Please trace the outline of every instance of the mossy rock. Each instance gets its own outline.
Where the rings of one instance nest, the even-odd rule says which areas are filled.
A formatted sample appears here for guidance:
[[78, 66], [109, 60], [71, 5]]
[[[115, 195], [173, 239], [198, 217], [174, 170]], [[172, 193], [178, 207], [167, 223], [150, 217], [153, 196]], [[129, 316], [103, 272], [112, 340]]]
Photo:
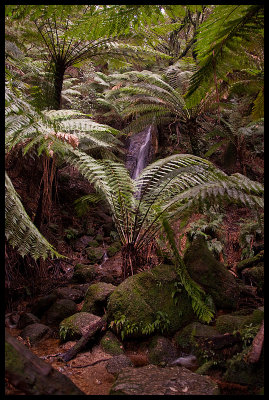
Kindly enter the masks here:
[[249, 347], [237, 354], [227, 361], [227, 367], [226, 371], [223, 376], [223, 379], [226, 381], [244, 385], [252, 386], [256, 388], [260, 388], [264, 386], [264, 352], [263, 350], [260, 358], [258, 362], [253, 364], [246, 361], [246, 358], [249, 351]]
[[113, 256], [118, 252], [121, 250], [121, 242], [117, 241], [118, 242], [115, 242], [111, 245], [108, 247], [107, 252], [108, 257], [112, 257]]
[[100, 342], [100, 344], [103, 350], [107, 353], [113, 355], [119, 355], [124, 354], [123, 347], [122, 343], [119, 340], [111, 331], [107, 331], [105, 335], [103, 337]]
[[95, 263], [99, 263], [102, 261], [103, 253], [104, 255], [104, 250], [103, 248], [95, 247], [87, 247], [86, 250], [87, 256], [90, 262], [94, 264]]
[[250, 284], [253, 286], [257, 287], [259, 293], [263, 293], [264, 289], [264, 267], [263, 263], [258, 264], [258, 265], [251, 268], [247, 268], [243, 270], [242, 274], [243, 280], [246, 284]]
[[264, 307], [260, 307], [255, 310], [254, 310], [252, 314], [248, 315], [242, 325], [242, 327], [244, 327], [251, 324], [254, 326], [259, 326], [262, 322], [264, 318]]
[[204, 288], [205, 292], [211, 296], [217, 308], [231, 309], [231, 310], [235, 309], [240, 293], [240, 286], [235, 279], [235, 278], [226, 268], [222, 263], [216, 260], [212, 252], [208, 248], [204, 238], [199, 236], [191, 243], [184, 256], [184, 260], [191, 277]]
[[91, 240], [90, 242], [89, 240], [88, 247], [98, 247], [99, 246], [99, 242], [96, 240]]
[[65, 318], [66, 318], [72, 315], [77, 312], [77, 304], [73, 301], [69, 299], [59, 299], [50, 307], [46, 314], [46, 320], [47, 324], [51, 325], [55, 325], [59, 323]]
[[109, 283], [102, 282], [98, 282], [89, 286], [85, 296], [85, 300], [82, 309], [82, 311], [89, 312], [96, 315], [103, 315], [104, 313], [104, 309], [106, 306], [108, 298], [115, 289], [117, 287]]
[[216, 328], [212, 326], [206, 325], [199, 322], [192, 322], [179, 331], [174, 335], [174, 340], [177, 346], [183, 351], [187, 353], [192, 352], [198, 355], [197, 350], [197, 339], [206, 339], [220, 335]]
[[95, 241], [97, 241], [99, 243], [103, 243], [104, 238], [103, 237], [101, 234], [97, 234], [95, 237]]
[[80, 264], [76, 264], [76, 265], [74, 268], [74, 272], [72, 277], [72, 281], [78, 283], [83, 283], [92, 282], [95, 278], [97, 274], [96, 269], [94, 265]]
[[218, 331], [219, 332], [223, 334], [226, 333], [233, 333], [234, 331], [238, 331], [245, 321], [247, 317], [248, 316], [226, 314], [228, 315], [220, 315], [216, 320], [216, 327]]
[[174, 266], [162, 264], [149, 271], [144, 271], [128, 278], [119, 285], [110, 296], [107, 307], [107, 311], [109, 320], [119, 320], [124, 315], [127, 323], [139, 328], [137, 332], [130, 333], [130, 336], [139, 337], [146, 336], [142, 332], [142, 328], [148, 325], [153, 324], [157, 317], [159, 311], [167, 316], [170, 323], [166, 334], [174, 333], [193, 319], [194, 315], [191, 304], [186, 292], [183, 290], [179, 295], [177, 305], [173, 302], [172, 294], [175, 288], [175, 283], [178, 279]]
[[21, 331], [20, 336], [24, 339], [29, 340], [30, 344], [34, 345], [43, 340], [49, 337], [52, 333], [51, 329], [47, 326], [43, 324], [39, 323], [34, 323], [29, 325], [28, 325]]
[[63, 341], [80, 339], [80, 337], [86, 333], [92, 324], [99, 321], [100, 317], [97, 316], [90, 313], [84, 312], [78, 312], [67, 318], [66, 318], [59, 324], [60, 338]]
[[176, 348], [168, 338], [162, 336], [156, 335], [155, 335], [150, 342], [149, 347], [149, 352], [148, 356], [149, 362], [150, 364], [161, 365], [164, 363], [166, 364], [176, 359], [178, 355], [177, 349]]

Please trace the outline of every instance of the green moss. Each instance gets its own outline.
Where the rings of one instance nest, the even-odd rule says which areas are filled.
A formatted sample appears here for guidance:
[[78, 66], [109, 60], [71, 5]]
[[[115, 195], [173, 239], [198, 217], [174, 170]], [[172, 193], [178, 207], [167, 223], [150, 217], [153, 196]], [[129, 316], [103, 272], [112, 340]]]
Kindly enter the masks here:
[[169, 333], [174, 332], [187, 323], [193, 318], [194, 314], [187, 294], [183, 290], [180, 294], [177, 305], [175, 305], [172, 296], [176, 275], [174, 266], [168, 265], [162, 265], [155, 268], [150, 271], [144, 271], [138, 274], [128, 278], [118, 286], [110, 296], [107, 309], [110, 321], [119, 319], [124, 315], [130, 324], [135, 324], [144, 327], [154, 323], [158, 312], [164, 313], [170, 322]]
[[69, 340], [78, 339], [82, 336], [82, 332], [83, 328], [87, 327], [95, 318], [98, 318], [89, 313], [85, 312], [78, 312], [65, 319], [61, 322], [59, 326], [60, 338], [63, 341]]
[[24, 371], [24, 363], [18, 352], [17, 352], [11, 344], [6, 341], [5, 342], [5, 362], [6, 370], [13, 373], [17, 375], [23, 375]]
[[117, 355], [124, 354], [123, 347], [121, 343], [118, 339], [112, 332], [108, 331], [101, 340], [100, 343], [104, 351], [112, 355]]
[[101, 262], [104, 252], [105, 251], [101, 248], [95, 247], [87, 247], [86, 250], [87, 256], [91, 263], [96, 263]]
[[197, 353], [197, 342], [196, 338], [209, 338], [218, 334], [217, 330], [214, 327], [202, 324], [198, 322], [193, 322], [189, 324], [175, 334], [174, 338], [177, 345], [182, 350], [186, 352], [193, 352]]
[[262, 307], [259, 308], [253, 311], [253, 313], [246, 317], [246, 318], [243, 324], [242, 323], [242, 327], [252, 324], [253, 326], [261, 324], [264, 318], [264, 308]]
[[246, 268], [252, 265], [254, 265], [258, 263], [264, 259], [264, 251], [262, 250], [261, 252], [253, 257], [251, 257], [247, 259], [240, 261], [237, 265], [237, 271], [240, 272]]
[[108, 247], [107, 252], [108, 257], [112, 257], [113, 256], [118, 252], [120, 251], [121, 247], [121, 243], [122, 242], [118, 241], [116, 242], [115, 242], [111, 245]]
[[96, 240], [91, 240], [93, 241], [89, 241], [88, 246], [91, 247], [98, 247], [99, 245], [98, 241]]
[[83, 305], [82, 310], [83, 311], [89, 312], [96, 315], [103, 315], [104, 313], [104, 307], [106, 307], [107, 300], [109, 296], [114, 290], [116, 287], [113, 285], [108, 283], [102, 282], [98, 282], [98, 283], [90, 285], [85, 295], [85, 300]]
[[216, 323], [216, 327], [218, 331], [219, 332], [223, 334], [226, 333], [232, 333], [237, 330], [239, 330], [242, 325], [245, 321], [247, 317], [248, 316], [232, 315], [228, 314], [226, 315], [222, 315], [217, 318]]
[[96, 270], [94, 266], [92, 265], [81, 264], [77, 264], [74, 269], [74, 273], [72, 278], [73, 282], [82, 283], [90, 282], [95, 278], [96, 274]]
[[202, 364], [195, 372], [196, 373], [202, 375], [208, 375], [209, 370], [214, 366], [214, 362], [215, 361], [211, 360], [209, 361], [208, 361]]

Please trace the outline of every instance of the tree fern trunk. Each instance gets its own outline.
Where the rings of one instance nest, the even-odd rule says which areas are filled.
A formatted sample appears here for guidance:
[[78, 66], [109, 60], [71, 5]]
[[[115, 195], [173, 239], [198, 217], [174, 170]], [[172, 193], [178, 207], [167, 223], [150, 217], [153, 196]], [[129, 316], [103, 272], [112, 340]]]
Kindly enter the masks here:
[[198, 156], [200, 156], [200, 152], [199, 148], [197, 130], [197, 124], [195, 119], [190, 119], [187, 123], [187, 132], [189, 136], [191, 146], [192, 154]]
[[53, 108], [57, 110], [62, 108], [61, 107], [61, 94], [63, 85], [64, 75], [66, 69], [66, 65], [61, 59], [55, 63], [54, 70], [54, 91]]

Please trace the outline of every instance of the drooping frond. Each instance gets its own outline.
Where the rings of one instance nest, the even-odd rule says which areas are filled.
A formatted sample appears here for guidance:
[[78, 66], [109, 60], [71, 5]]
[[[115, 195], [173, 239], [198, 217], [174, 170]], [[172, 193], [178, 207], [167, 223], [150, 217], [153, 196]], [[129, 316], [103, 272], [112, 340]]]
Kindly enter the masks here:
[[23, 256], [30, 254], [35, 259], [42, 257], [44, 260], [48, 257], [62, 257], [37, 229], [26, 212], [14, 187], [9, 177], [6, 172], [5, 177], [5, 235], [9, 243]]
[[198, 69], [191, 79], [191, 83], [186, 100], [189, 107], [199, 103], [206, 94], [214, 85], [214, 76], [218, 79], [225, 79], [228, 73], [234, 70], [239, 70], [245, 67], [248, 68], [251, 60], [255, 64], [246, 50], [251, 45], [255, 48], [255, 36], [262, 34], [264, 21], [263, 16], [263, 5], [217, 5], [212, 13], [209, 17], [199, 28], [199, 32], [197, 35], [197, 41], [196, 50], [198, 54]]

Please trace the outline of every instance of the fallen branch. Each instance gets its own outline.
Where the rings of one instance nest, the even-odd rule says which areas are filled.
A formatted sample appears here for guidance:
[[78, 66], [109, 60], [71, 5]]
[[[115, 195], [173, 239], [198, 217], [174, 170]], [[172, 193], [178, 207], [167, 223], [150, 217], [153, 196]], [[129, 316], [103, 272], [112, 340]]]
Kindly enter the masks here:
[[69, 367], [74, 368], [82, 368], [90, 366], [93, 366], [99, 363], [104, 361], [108, 361], [111, 357], [109, 358], [101, 359], [96, 361], [89, 364], [74, 366], [68, 365]]
[[250, 363], [254, 363], [258, 362], [260, 357], [264, 341], [264, 319], [259, 330], [252, 343], [252, 346], [250, 352], [248, 353], [247, 360]]
[[100, 330], [104, 330], [106, 326], [106, 315], [104, 315], [100, 320], [91, 325], [91, 326], [85, 335], [83, 335], [75, 345], [65, 353], [61, 354], [60, 353], [59, 359], [64, 361], [65, 362], [69, 361], [75, 357], [86, 345], [91, 338]]

